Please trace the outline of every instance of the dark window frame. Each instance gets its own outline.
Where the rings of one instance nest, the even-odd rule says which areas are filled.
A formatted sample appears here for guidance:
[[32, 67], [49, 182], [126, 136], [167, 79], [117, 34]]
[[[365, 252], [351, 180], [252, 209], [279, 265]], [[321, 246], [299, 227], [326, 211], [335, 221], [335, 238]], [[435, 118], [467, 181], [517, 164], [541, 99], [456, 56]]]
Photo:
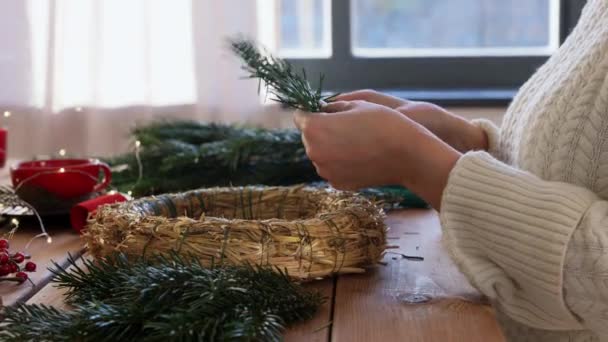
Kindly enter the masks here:
[[[338, 92], [369, 88], [391, 92], [399, 96], [422, 100], [429, 100], [444, 104], [483, 105], [501, 105], [509, 102], [516, 91], [534, 72], [542, 64], [547, 60], [547, 56], [526, 56], [440, 57], [368, 58], [361, 58], [352, 56], [350, 30], [350, 0], [332, 0], [332, 57], [324, 59], [289, 59], [297, 67], [306, 69], [309, 75], [320, 73], [325, 74], [324, 89], [334, 92]], [[560, 0], [560, 44], [564, 40], [576, 24], [586, 0]]]

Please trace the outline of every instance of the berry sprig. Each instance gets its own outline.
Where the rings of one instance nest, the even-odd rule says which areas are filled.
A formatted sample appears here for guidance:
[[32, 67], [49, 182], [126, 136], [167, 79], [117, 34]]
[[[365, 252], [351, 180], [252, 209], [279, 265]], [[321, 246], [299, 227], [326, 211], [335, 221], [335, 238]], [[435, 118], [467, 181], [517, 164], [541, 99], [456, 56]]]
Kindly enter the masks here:
[[0, 281], [14, 281], [20, 284], [30, 279], [26, 272], [35, 272], [37, 267], [35, 263], [31, 261], [28, 261], [23, 264], [26, 259], [32, 259], [30, 255], [19, 252], [13, 253], [9, 250], [10, 245], [8, 240], [4, 239], [0, 239]]

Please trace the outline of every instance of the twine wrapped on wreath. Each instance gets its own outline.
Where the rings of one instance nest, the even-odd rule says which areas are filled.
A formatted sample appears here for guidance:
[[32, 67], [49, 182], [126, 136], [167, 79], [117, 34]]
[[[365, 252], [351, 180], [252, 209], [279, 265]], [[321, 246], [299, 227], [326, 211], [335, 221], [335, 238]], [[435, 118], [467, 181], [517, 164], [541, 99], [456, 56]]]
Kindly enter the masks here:
[[215, 263], [272, 265], [287, 270], [292, 277], [303, 280], [327, 276], [339, 273], [362, 273], [365, 267], [379, 262], [386, 248], [386, 229], [383, 211], [369, 200], [352, 193], [298, 186], [294, 187], [246, 187], [202, 189], [182, 193], [143, 198], [134, 201], [102, 207], [90, 221], [85, 236], [90, 252], [97, 257], [103, 257], [117, 251], [134, 256], [150, 255], [175, 251], [180, 254], [197, 256], [203, 264]]

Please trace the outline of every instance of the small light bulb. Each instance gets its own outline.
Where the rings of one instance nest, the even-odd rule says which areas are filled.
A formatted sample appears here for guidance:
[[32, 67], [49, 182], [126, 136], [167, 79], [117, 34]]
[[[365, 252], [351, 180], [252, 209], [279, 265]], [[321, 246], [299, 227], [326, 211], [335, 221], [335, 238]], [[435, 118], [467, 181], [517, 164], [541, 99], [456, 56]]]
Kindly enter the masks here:
[[53, 240], [52, 239], [50, 235], [48, 236], [47, 237], [47, 241], [46, 239], [47, 244], [51, 244]]
[[65, 156], [66, 154], [66, 150], [62, 148], [62, 149], [59, 150], [59, 155], [61, 156]]
[[135, 147], [138, 148], [141, 146], [141, 141], [137, 140], [135, 142]]
[[4, 111], [3, 115], [7, 118], [11, 116], [11, 112], [9, 111]]
[[116, 190], [112, 190], [111, 191], [110, 190], [108, 194], [110, 195], [114, 195], [118, 193], [117, 192]]
[[128, 196], [132, 196], [132, 191], [128, 190], [130, 191], [127, 192]]
[[19, 227], [19, 223], [20, 223], [18, 219], [14, 218], [11, 220], [11, 224], [17, 227], [18, 225]]
[[65, 173], [65, 167], [64, 169], [63, 167], [59, 169], [59, 173]]

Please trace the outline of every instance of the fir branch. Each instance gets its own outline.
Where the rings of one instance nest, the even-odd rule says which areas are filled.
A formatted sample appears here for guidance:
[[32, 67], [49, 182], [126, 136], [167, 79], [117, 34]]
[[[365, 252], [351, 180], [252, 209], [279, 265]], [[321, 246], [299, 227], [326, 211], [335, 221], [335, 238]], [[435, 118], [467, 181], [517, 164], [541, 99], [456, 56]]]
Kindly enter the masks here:
[[320, 112], [323, 103], [331, 101], [336, 95], [326, 96], [322, 96], [322, 90], [324, 75], [320, 75], [318, 88], [314, 89], [308, 82], [305, 70], [302, 70], [301, 74], [295, 71], [292, 65], [286, 61], [263, 52], [250, 40], [238, 38], [230, 40], [230, 46], [232, 50], [244, 63], [243, 69], [248, 73], [248, 78], [255, 78], [264, 82], [267, 87], [268, 92], [273, 96], [272, 100], [276, 101], [293, 108], [300, 109], [311, 112]]
[[3, 309], [4, 320], [6, 324], [0, 332], [0, 339], [7, 342], [30, 341], [101, 341], [116, 342], [136, 338], [141, 329], [141, 325], [136, 322], [125, 320], [132, 308], [128, 306], [123, 307], [93, 302], [83, 305], [76, 304], [74, 310], [68, 311], [61, 311], [49, 306], [33, 304], [34, 305], [20, 304], [14, 307], [7, 307]]
[[144, 179], [138, 183], [138, 166], [133, 152], [108, 161], [112, 166], [127, 165], [123, 170], [113, 172], [112, 184], [121, 191], [131, 191], [136, 196], [142, 196], [170, 192], [183, 191], [203, 187], [261, 184], [266, 185], [289, 185], [320, 180], [312, 164], [306, 156], [299, 133], [293, 130], [272, 130], [190, 122], [162, 122], [138, 128], [134, 133], [134, 138], [142, 142], [140, 155], [143, 165]]
[[[143, 165], [143, 179], [138, 182], [138, 164], [132, 152], [107, 161], [112, 166], [128, 166], [121, 170], [113, 171], [112, 184], [123, 192], [131, 191], [136, 196], [154, 195], [162, 193], [184, 191], [204, 187], [258, 185], [290, 185], [322, 181], [305, 152], [299, 133], [294, 130], [273, 130], [176, 120], [178, 121], [161, 121], [138, 127], [133, 133], [134, 139], [142, 142], [140, 154]], [[427, 207], [424, 202], [402, 187], [365, 189], [362, 194], [368, 197], [386, 202], [386, 208], [411, 207]]]
[[271, 268], [250, 266], [205, 268], [194, 259], [187, 259], [174, 254], [147, 259], [129, 260], [122, 254], [100, 261], [84, 260], [82, 267], [77, 265], [77, 260], [70, 256], [67, 268], [56, 265], [51, 271], [58, 286], [67, 289], [67, 296], [75, 307], [74, 311], [64, 312], [43, 305], [22, 305], [4, 310], [6, 326], [0, 333], [0, 340], [13, 341], [31, 340], [44, 341], [119, 341], [123, 340], [152, 341], [178, 340], [183, 341], [227, 341], [280, 340], [282, 331], [286, 325], [312, 317], [324, 299], [317, 293], [305, 291], [300, 285], [293, 283], [285, 273]]

